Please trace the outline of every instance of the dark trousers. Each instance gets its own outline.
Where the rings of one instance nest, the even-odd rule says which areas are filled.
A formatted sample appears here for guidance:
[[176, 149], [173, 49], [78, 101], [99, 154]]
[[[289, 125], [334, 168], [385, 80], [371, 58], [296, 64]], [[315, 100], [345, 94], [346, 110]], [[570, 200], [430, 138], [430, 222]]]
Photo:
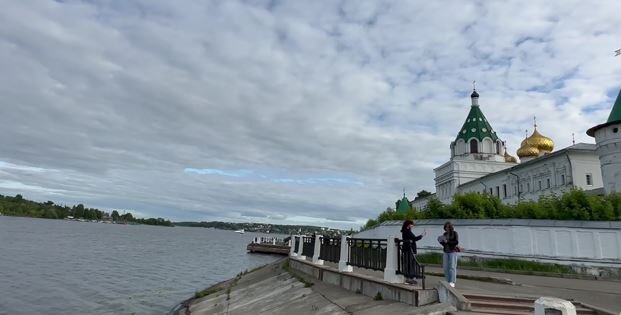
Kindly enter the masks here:
[[415, 259], [415, 255], [412, 248], [404, 248], [402, 252], [401, 262], [403, 275], [407, 278], [412, 279], [418, 277], [418, 272], [416, 266]]

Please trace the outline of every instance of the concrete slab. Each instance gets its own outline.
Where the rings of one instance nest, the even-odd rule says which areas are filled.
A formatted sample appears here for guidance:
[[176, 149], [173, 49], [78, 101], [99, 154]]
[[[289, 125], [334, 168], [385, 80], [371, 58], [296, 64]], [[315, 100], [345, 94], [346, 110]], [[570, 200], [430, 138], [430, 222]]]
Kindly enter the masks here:
[[[241, 315], [254, 314], [294, 314], [299, 315], [358, 314], [369, 315], [394, 313], [405, 314], [410, 314], [418, 308], [403, 303], [388, 301], [376, 301], [370, 297], [348, 291], [337, 286], [329, 284], [307, 277], [307, 281], [311, 281], [315, 284], [309, 288], [281, 268], [281, 261], [244, 275], [231, 287], [228, 293], [226, 289], [202, 298], [189, 301], [188, 306], [178, 311], [176, 315], [237, 314]], [[219, 284], [226, 288], [234, 282], [229, 281]]]

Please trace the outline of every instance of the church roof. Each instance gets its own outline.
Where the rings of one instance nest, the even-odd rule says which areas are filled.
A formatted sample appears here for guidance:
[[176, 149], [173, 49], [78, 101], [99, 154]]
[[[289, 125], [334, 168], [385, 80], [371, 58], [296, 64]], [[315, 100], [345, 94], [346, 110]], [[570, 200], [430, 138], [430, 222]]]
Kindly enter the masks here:
[[621, 122], [621, 90], [620, 90], [612, 109], [608, 118], [607, 122], [593, 127], [587, 130], [586, 134], [594, 138], [595, 131], [599, 129], [607, 126], [612, 124]]
[[406, 213], [410, 211], [411, 209], [410, 202], [404, 194], [404, 195], [400, 202], [399, 203], [397, 210], [397, 212], [404, 213]]
[[475, 138], [479, 141], [483, 141], [483, 139], [487, 137], [494, 141], [498, 140], [496, 133], [492, 128], [478, 105], [474, 105], [470, 107], [470, 111], [464, 123], [457, 136], [455, 141], [462, 139], [467, 143], [471, 138]]
[[620, 90], [612, 109], [607, 121], [608, 123], [612, 122], [621, 121], [621, 90]]

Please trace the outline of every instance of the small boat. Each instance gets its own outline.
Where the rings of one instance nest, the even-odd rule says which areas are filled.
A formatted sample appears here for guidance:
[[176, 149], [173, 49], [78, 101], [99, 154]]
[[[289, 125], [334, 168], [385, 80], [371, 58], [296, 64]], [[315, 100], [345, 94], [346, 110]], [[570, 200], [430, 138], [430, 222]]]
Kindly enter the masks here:
[[244, 234], [245, 233], [244, 229], [239, 230], [235, 231], [235, 233]]

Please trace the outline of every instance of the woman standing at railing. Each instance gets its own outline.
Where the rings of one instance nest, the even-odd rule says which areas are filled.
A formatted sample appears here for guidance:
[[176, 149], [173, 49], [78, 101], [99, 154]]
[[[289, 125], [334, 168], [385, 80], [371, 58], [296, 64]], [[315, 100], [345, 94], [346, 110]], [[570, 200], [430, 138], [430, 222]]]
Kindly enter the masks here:
[[444, 233], [438, 237], [438, 240], [443, 247], [443, 265], [445, 277], [447, 281], [451, 287], [455, 287], [456, 277], [457, 257], [457, 253], [460, 251], [458, 235], [453, 226], [451, 222], [446, 222], [444, 225]]
[[416, 241], [421, 240], [426, 233], [425, 229], [422, 234], [417, 236], [411, 231], [415, 223], [411, 220], [405, 220], [402, 226], [401, 230], [403, 243], [402, 248], [404, 260], [404, 274], [407, 283], [411, 284], [415, 284], [417, 283], [414, 279], [416, 275], [414, 274], [415, 270], [415, 256], [417, 252], [417, 248]]

